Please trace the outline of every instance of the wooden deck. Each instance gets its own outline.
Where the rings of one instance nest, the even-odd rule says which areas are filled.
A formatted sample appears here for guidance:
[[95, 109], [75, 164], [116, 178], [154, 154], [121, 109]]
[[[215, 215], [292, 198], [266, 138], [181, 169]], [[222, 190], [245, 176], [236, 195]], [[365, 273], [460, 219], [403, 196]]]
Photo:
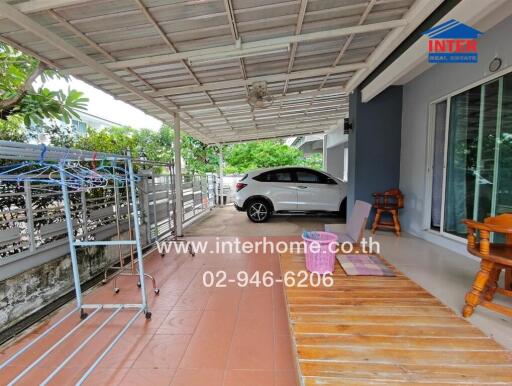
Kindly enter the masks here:
[[[502, 384], [512, 385], [512, 354], [467, 321], [458, 316], [429, 293], [392, 267], [397, 277], [348, 277], [336, 262], [333, 287], [303, 288], [291, 287], [285, 288], [290, 329], [295, 351], [298, 376], [303, 386], [366, 385], [420, 385]], [[305, 270], [304, 256], [285, 254], [280, 257], [281, 273], [292, 271], [296, 273]]]

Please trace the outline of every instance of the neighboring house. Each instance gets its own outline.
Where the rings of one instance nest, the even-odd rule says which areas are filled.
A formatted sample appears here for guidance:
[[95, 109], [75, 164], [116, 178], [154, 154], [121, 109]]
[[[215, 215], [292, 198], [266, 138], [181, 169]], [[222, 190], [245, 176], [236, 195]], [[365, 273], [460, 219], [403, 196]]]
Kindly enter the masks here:
[[295, 147], [304, 152], [304, 154], [322, 153], [323, 151], [324, 134], [320, 133], [321, 134], [314, 134], [296, 137], [291, 140], [290, 146]]
[[122, 124], [118, 123], [96, 116], [85, 111], [79, 110], [78, 113], [80, 117], [79, 119], [75, 118], [73, 119], [71, 124], [73, 128], [73, 133], [77, 135], [83, 135], [86, 133], [87, 127], [91, 127], [98, 130], [108, 127], [125, 126]]
[[291, 138], [286, 141], [288, 145], [302, 150], [304, 154], [323, 153], [323, 170], [347, 182], [348, 176], [348, 135], [344, 134], [343, 129], [343, 120], [342, 120], [336, 125], [325, 133], [313, 134]]
[[[100, 130], [104, 128], [124, 126], [123, 124], [117, 123], [91, 114], [81, 110], [77, 111], [79, 118], [74, 117], [69, 125], [62, 121], [46, 121], [47, 124], [51, 126], [70, 127], [72, 135], [77, 137], [85, 135], [88, 127]], [[40, 142], [49, 141], [49, 137], [42, 127], [32, 125], [31, 132], [35, 133], [38, 138], [37, 140], [30, 140], [33, 141]]]

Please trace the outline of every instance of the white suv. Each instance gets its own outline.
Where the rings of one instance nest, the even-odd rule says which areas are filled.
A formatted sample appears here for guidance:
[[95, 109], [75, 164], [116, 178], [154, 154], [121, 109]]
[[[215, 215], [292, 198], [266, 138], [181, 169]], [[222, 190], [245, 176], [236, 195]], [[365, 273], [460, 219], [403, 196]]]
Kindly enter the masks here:
[[303, 167], [282, 167], [280, 168], [261, 169], [252, 171], [243, 176], [236, 186], [235, 207], [241, 211], [246, 211], [250, 220], [254, 222], [264, 222], [275, 212], [337, 212], [341, 215], [345, 215], [347, 188], [346, 183], [339, 179], [326, 173]]

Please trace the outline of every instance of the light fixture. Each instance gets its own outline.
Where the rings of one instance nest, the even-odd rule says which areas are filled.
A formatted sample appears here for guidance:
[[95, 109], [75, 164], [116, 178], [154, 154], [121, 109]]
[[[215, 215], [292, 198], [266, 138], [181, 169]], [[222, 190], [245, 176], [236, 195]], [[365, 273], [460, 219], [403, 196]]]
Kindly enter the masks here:
[[496, 57], [490, 62], [489, 66], [489, 70], [490, 72], [494, 72], [498, 71], [501, 67], [502, 63], [502, 59], [498, 57]]
[[244, 48], [238, 42], [235, 46], [235, 50], [227, 52], [212, 53], [210, 54], [197, 56], [188, 58], [189, 65], [196, 64], [209, 63], [229, 60], [233, 59], [244, 58], [263, 55], [268, 55], [289, 52], [290, 48], [290, 44], [289, 43], [277, 45], [256, 47], [252, 48]]

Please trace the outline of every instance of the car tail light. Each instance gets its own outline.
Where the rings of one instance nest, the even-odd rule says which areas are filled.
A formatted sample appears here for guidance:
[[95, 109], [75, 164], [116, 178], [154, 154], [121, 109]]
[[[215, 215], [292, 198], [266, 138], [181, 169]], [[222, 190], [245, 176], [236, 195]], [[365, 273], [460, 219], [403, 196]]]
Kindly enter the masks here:
[[241, 190], [247, 186], [247, 184], [240, 182], [239, 181], [236, 185], [236, 192], [240, 191]]

